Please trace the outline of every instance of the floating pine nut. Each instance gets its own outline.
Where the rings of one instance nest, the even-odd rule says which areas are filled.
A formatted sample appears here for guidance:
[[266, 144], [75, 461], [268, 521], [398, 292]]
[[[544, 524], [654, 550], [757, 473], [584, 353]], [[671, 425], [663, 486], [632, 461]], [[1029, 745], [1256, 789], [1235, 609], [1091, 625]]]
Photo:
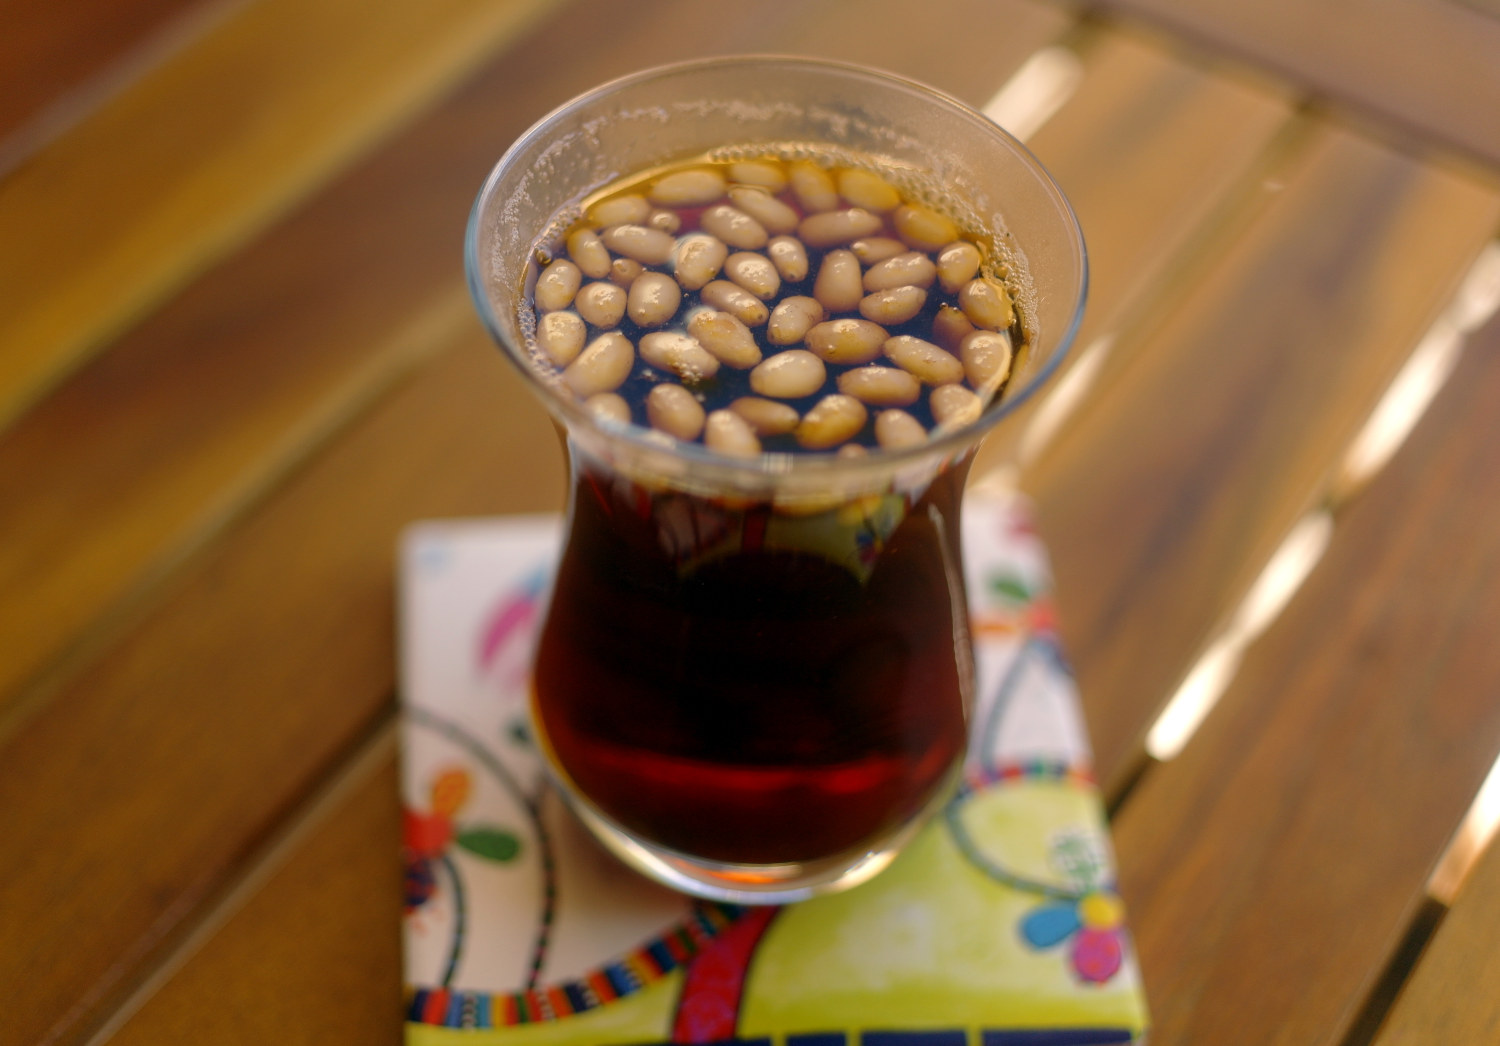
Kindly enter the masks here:
[[864, 319], [844, 318], [818, 323], [807, 332], [805, 340], [809, 349], [825, 362], [843, 365], [855, 365], [867, 363], [879, 356], [882, 346], [888, 339], [888, 333], [883, 327]]
[[588, 285], [581, 289], [575, 299], [575, 306], [580, 316], [590, 324], [600, 328], [612, 328], [618, 325], [625, 313], [627, 302], [626, 291], [613, 283], [597, 282]]
[[945, 304], [941, 306], [933, 321], [932, 340], [951, 353], [958, 353], [964, 337], [973, 332], [976, 328], [963, 312], [955, 306]]
[[916, 402], [920, 394], [920, 384], [915, 377], [901, 369], [879, 366], [863, 366], [846, 371], [838, 376], [837, 383], [840, 392], [874, 406], [904, 406]]
[[698, 290], [716, 277], [728, 256], [728, 247], [715, 237], [705, 234], [685, 236], [680, 242], [677, 250], [674, 272], [679, 283], [686, 290]]
[[733, 205], [756, 220], [771, 234], [783, 234], [792, 232], [797, 226], [800, 217], [794, 209], [759, 188], [741, 186], [730, 189], [728, 195]]
[[738, 252], [728, 257], [724, 266], [724, 273], [732, 282], [762, 300], [770, 300], [780, 290], [781, 279], [775, 267], [765, 256], [751, 252]]
[[716, 236], [730, 247], [747, 250], [756, 250], [765, 246], [769, 237], [765, 227], [749, 215], [731, 205], [719, 204], [704, 210], [700, 217], [700, 225], [703, 230]]
[[792, 164], [789, 171], [789, 181], [794, 194], [804, 213], [815, 213], [834, 210], [839, 206], [839, 198], [833, 179], [827, 171], [809, 162], [801, 162]]
[[932, 261], [927, 255], [913, 251], [890, 258], [875, 265], [864, 274], [863, 285], [866, 291], [873, 292], [901, 286], [916, 286], [924, 289], [930, 287], [936, 278], [936, 269]]
[[872, 266], [907, 251], [907, 247], [901, 241], [887, 237], [866, 237], [853, 242], [850, 247], [864, 266]]
[[649, 365], [672, 373], [685, 382], [696, 383], [712, 378], [721, 366], [719, 360], [705, 349], [693, 336], [676, 331], [659, 331], [646, 334], [639, 340], [638, 351], [641, 358]]
[[932, 343], [910, 336], [897, 336], [887, 340], [882, 347], [884, 354], [904, 370], [923, 382], [935, 386], [945, 385], [963, 380], [964, 368], [959, 359]]
[[793, 345], [801, 342], [811, 328], [826, 319], [826, 311], [816, 299], [804, 296], [789, 296], [778, 303], [772, 311], [767, 326], [767, 339], [774, 345]]
[[815, 249], [821, 249], [850, 243], [859, 238], [872, 235], [882, 227], [883, 221], [878, 215], [862, 208], [851, 208], [814, 214], [803, 219], [797, 227], [798, 235], [805, 244]]
[[983, 403], [975, 393], [963, 385], [951, 384], [935, 388], [928, 399], [933, 416], [943, 429], [959, 428], [972, 423], [980, 417]]
[[700, 300], [714, 308], [731, 314], [748, 326], [758, 326], [766, 322], [770, 311], [762, 301], [739, 286], [726, 280], [714, 280], [700, 290]]
[[869, 451], [864, 446], [857, 443], [847, 443], [838, 449], [836, 456], [841, 459], [862, 459], [868, 457]]
[[1013, 308], [1009, 294], [1001, 284], [987, 278], [977, 278], [964, 285], [958, 294], [959, 304], [968, 318], [978, 327], [999, 331], [1010, 328], [1014, 318]]
[[748, 369], [761, 361], [761, 351], [748, 327], [732, 314], [708, 309], [700, 309], [692, 313], [687, 325], [689, 333], [709, 352], [721, 362], [735, 369]]
[[831, 312], [851, 311], [856, 308], [864, 293], [861, 283], [861, 269], [857, 258], [850, 250], [841, 249], [831, 251], [824, 257], [814, 284], [813, 295]]
[[598, 202], [589, 209], [587, 217], [591, 221], [601, 226], [611, 226], [643, 223], [650, 214], [651, 206], [645, 198], [637, 194], [628, 194]]
[[812, 394], [821, 388], [826, 378], [826, 370], [822, 361], [811, 353], [801, 349], [791, 349], [766, 358], [750, 372], [750, 383], [753, 390], [760, 395], [782, 399], [800, 398]]
[[610, 274], [611, 258], [596, 230], [588, 228], [578, 228], [567, 236], [567, 249], [572, 260], [585, 275], [593, 279], [604, 279]]
[[927, 441], [927, 433], [919, 421], [904, 410], [885, 410], [876, 416], [874, 428], [876, 441], [882, 449], [900, 449], [922, 444]]
[[1004, 383], [1009, 374], [1012, 361], [1012, 347], [1009, 335], [1003, 332], [975, 331], [963, 339], [960, 346], [960, 355], [969, 384], [986, 399]]
[[966, 241], [957, 241], [943, 248], [937, 256], [936, 265], [938, 278], [943, 289], [950, 294], [957, 294], [961, 288], [977, 274], [981, 261], [980, 252], [974, 244]]
[[723, 409], [708, 413], [704, 430], [704, 443], [710, 450], [730, 456], [746, 458], [758, 456], [761, 452], [760, 442], [750, 424], [743, 418], [731, 410]]
[[631, 420], [630, 407], [624, 398], [613, 392], [605, 392], [588, 397], [584, 402], [584, 407], [593, 417], [595, 421], [604, 424], [628, 425]]
[[659, 209], [651, 212], [645, 224], [649, 227], [674, 235], [678, 232], [681, 226], [681, 219], [677, 213], [671, 210]]
[[564, 367], [576, 357], [585, 343], [586, 329], [583, 320], [573, 312], [559, 311], [543, 315], [537, 325], [536, 342], [539, 349], [558, 367]]
[[627, 289], [644, 270], [640, 262], [627, 258], [617, 258], [611, 264], [610, 281], [623, 288]]
[[955, 240], [959, 233], [955, 223], [944, 215], [924, 206], [907, 204], [897, 208], [892, 217], [892, 222], [899, 237], [915, 250], [936, 251]]
[[661, 177], [653, 184], [648, 194], [650, 201], [664, 207], [683, 207], [704, 205], [715, 202], [724, 196], [726, 185], [724, 178], [719, 171], [709, 168], [696, 168], [672, 172]]
[[860, 314], [868, 320], [890, 326], [906, 322], [915, 317], [925, 305], [927, 292], [920, 287], [902, 286], [875, 292], [863, 298], [858, 307]]
[[675, 280], [665, 274], [657, 272], [645, 272], [635, 280], [628, 292], [627, 312], [635, 323], [643, 327], [654, 327], [663, 325], [675, 316], [681, 302], [682, 292]]
[[646, 399], [647, 418], [652, 427], [684, 441], [695, 440], [702, 431], [705, 423], [705, 412], [702, 406], [692, 394], [680, 385], [670, 384], [661, 384], [652, 388]]
[[767, 248], [767, 253], [784, 281], [792, 283], [799, 282], [806, 278], [809, 270], [809, 263], [805, 248], [797, 239], [787, 236], [778, 236], [770, 241]]
[[797, 411], [788, 404], [756, 397], [741, 397], [732, 402], [729, 409], [745, 420], [759, 436], [774, 436], [789, 433], [795, 428], [800, 419]]
[[602, 241], [612, 251], [632, 259], [646, 266], [664, 265], [669, 259], [675, 246], [675, 238], [664, 231], [637, 224], [626, 224], [607, 227], [601, 234]]
[[796, 440], [805, 448], [816, 450], [831, 449], [853, 437], [864, 427], [869, 415], [864, 405], [850, 396], [830, 393], [813, 406], [802, 419], [795, 431]]
[[635, 354], [630, 341], [622, 333], [611, 331], [596, 337], [563, 372], [563, 381], [578, 397], [587, 398], [601, 392], [612, 392], [626, 381], [634, 364]]
[[872, 172], [851, 168], [842, 170], [838, 176], [837, 189], [845, 199], [854, 206], [882, 213], [892, 210], [902, 202], [899, 192], [882, 178]]
[[565, 259], [559, 259], [547, 266], [538, 276], [534, 293], [536, 305], [541, 311], [555, 311], [567, 308], [577, 291], [581, 282], [582, 274], [577, 265]]
[[780, 165], [761, 161], [742, 161], [729, 164], [729, 176], [732, 181], [746, 185], [757, 186], [777, 193], [787, 185], [787, 177]]

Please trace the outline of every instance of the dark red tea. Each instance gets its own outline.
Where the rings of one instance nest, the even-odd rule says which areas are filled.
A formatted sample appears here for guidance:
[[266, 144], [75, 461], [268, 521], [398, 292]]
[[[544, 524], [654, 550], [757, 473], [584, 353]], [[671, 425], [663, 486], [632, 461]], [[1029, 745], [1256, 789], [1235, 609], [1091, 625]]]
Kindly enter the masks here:
[[574, 462], [573, 516], [535, 669], [535, 709], [554, 759], [579, 793], [608, 818], [642, 840], [698, 857], [735, 864], [803, 863], [876, 844], [920, 812], [942, 786], [966, 745], [964, 701], [970, 674], [962, 608], [957, 510], [966, 466], [948, 468], [915, 502], [896, 494], [870, 498], [816, 515], [790, 516], [766, 504], [731, 508], [681, 492], [649, 492], [618, 473], [580, 458]]

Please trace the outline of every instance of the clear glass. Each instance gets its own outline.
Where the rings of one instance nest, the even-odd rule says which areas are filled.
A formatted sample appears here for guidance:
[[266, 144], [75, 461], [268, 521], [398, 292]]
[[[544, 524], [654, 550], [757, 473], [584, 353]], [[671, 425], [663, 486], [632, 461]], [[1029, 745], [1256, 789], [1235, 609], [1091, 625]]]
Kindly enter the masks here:
[[[538, 650], [532, 695], [535, 731], [560, 789], [595, 834], [630, 864], [686, 892], [738, 903], [779, 903], [853, 885], [877, 873], [949, 792], [963, 758], [973, 673], [957, 524], [964, 479], [977, 442], [1050, 374], [1074, 336], [1086, 294], [1087, 266], [1082, 236], [1067, 200], [1034, 156], [986, 117], [929, 87], [872, 70], [816, 60], [770, 56], [715, 59], [654, 69], [608, 83], [551, 113], [520, 138], [501, 159], [478, 196], [466, 238], [466, 269], [480, 316], [546, 404], [566, 438], [572, 482], [565, 547]], [[642, 428], [599, 425], [534, 362], [522, 305], [532, 247], [576, 219], [585, 196], [622, 177], [725, 147], [790, 142], [830, 144], [918, 174], [965, 227], [986, 230], [1007, 266], [1025, 332], [1006, 394], [974, 423], [913, 448], [850, 458], [829, 454], [764, 454], [748, 461], [720, 456], [697, 444], [665, 442]]]

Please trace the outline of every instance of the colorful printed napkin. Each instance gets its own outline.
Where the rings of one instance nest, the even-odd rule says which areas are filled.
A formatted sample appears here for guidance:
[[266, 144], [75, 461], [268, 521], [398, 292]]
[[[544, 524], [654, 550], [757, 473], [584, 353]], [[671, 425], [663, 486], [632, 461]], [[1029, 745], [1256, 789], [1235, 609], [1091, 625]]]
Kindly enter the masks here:
[[557, 517], [421, 523], [403, 541], [401, 604], [407, 1043], [513, 1046], [748, 1042], [768, 1046], [1063, 1046], [1140, 1041], [1146, 1019], [1074, 687], [1053, 630], [1047, 562], [1021, 499], [970, 494], [963, 523], [979, 680], [964, 786], [882, 875], [854, 890], [785, 907], [745, 907], [694, 901], [644, 880], [597, 845], [549, 787], [527, 733], [527, 669], [561, 532]]

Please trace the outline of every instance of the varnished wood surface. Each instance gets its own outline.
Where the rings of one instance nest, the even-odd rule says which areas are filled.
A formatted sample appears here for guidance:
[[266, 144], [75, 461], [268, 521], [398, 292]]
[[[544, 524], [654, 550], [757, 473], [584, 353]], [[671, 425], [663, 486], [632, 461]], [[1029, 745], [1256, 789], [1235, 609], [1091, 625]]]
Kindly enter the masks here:
[[[1500, 893], [1493, 855], [1459, 895], [1428, 950], [1406, 966], [1426, 880], [1500, 747], [1496, 605], [1500, 323], [1473, 335], [1456, 377], [1387, 469], [1337, 511], [1330, 549], [1177, 759], [1144, 763], [1141, 737], [1301, 513], [1321, 502], [1353, 436], [1500, 224], [1500, 168], [1445, 152], [1452, 128], [1373, 101], [1356, 116], [1308, 102], [1327, 87], [1278, 63], [1226, 64], [1200, 35], [1142, 30], [1038, 0], [943, 0], [922, 20], [900, 2], [722, 5], [478, 0], [392, 5], [381, 19], [339, 0], [221, 4], [148, 63], [122, 64], [189, 8], [138, 0], [107, 20], [27, 2], [30, 39], [82, 45], [45, 77], [17, 60], [32, 93], [12, 102], [21, 123], [82, 83], [111, 84], [0, 186], [0, 816], [0, 1042], [398, 1042], [399, 948], [392, 578], [395, 534], [416, 518], [547, 510], [562, 505], [563, 471], [545, 416], [478, 329], [464, 291], [457, 248], [471, 195], [507, 142], [552, 106], [608, 77], [656, 62], [729, 51], [796, 51], [886, 66], [982, 105], [1041, 47], [1072, 51], [1082, 72], [1070, 97], [1030, 141], [1075, 203], [1090, 243], [1095, 288], [1074, 366], [1094, 379], [1049, 440], [1030, 430], [1044, 403], [986, 449], [979, 472], [1018, 459], [1053, 553], [1065, 636], [1081, 681], [1099, 768], [1118, 810], [1115, 838], [1159, 1043], [1339, 1042], [1374, 1030], [1395, 995], [1385, 1041], [1484, 1040], [1496, 1013], [1481, 991]], [[55, 233], [94, 222], [101, 251], [85, 258]]]

